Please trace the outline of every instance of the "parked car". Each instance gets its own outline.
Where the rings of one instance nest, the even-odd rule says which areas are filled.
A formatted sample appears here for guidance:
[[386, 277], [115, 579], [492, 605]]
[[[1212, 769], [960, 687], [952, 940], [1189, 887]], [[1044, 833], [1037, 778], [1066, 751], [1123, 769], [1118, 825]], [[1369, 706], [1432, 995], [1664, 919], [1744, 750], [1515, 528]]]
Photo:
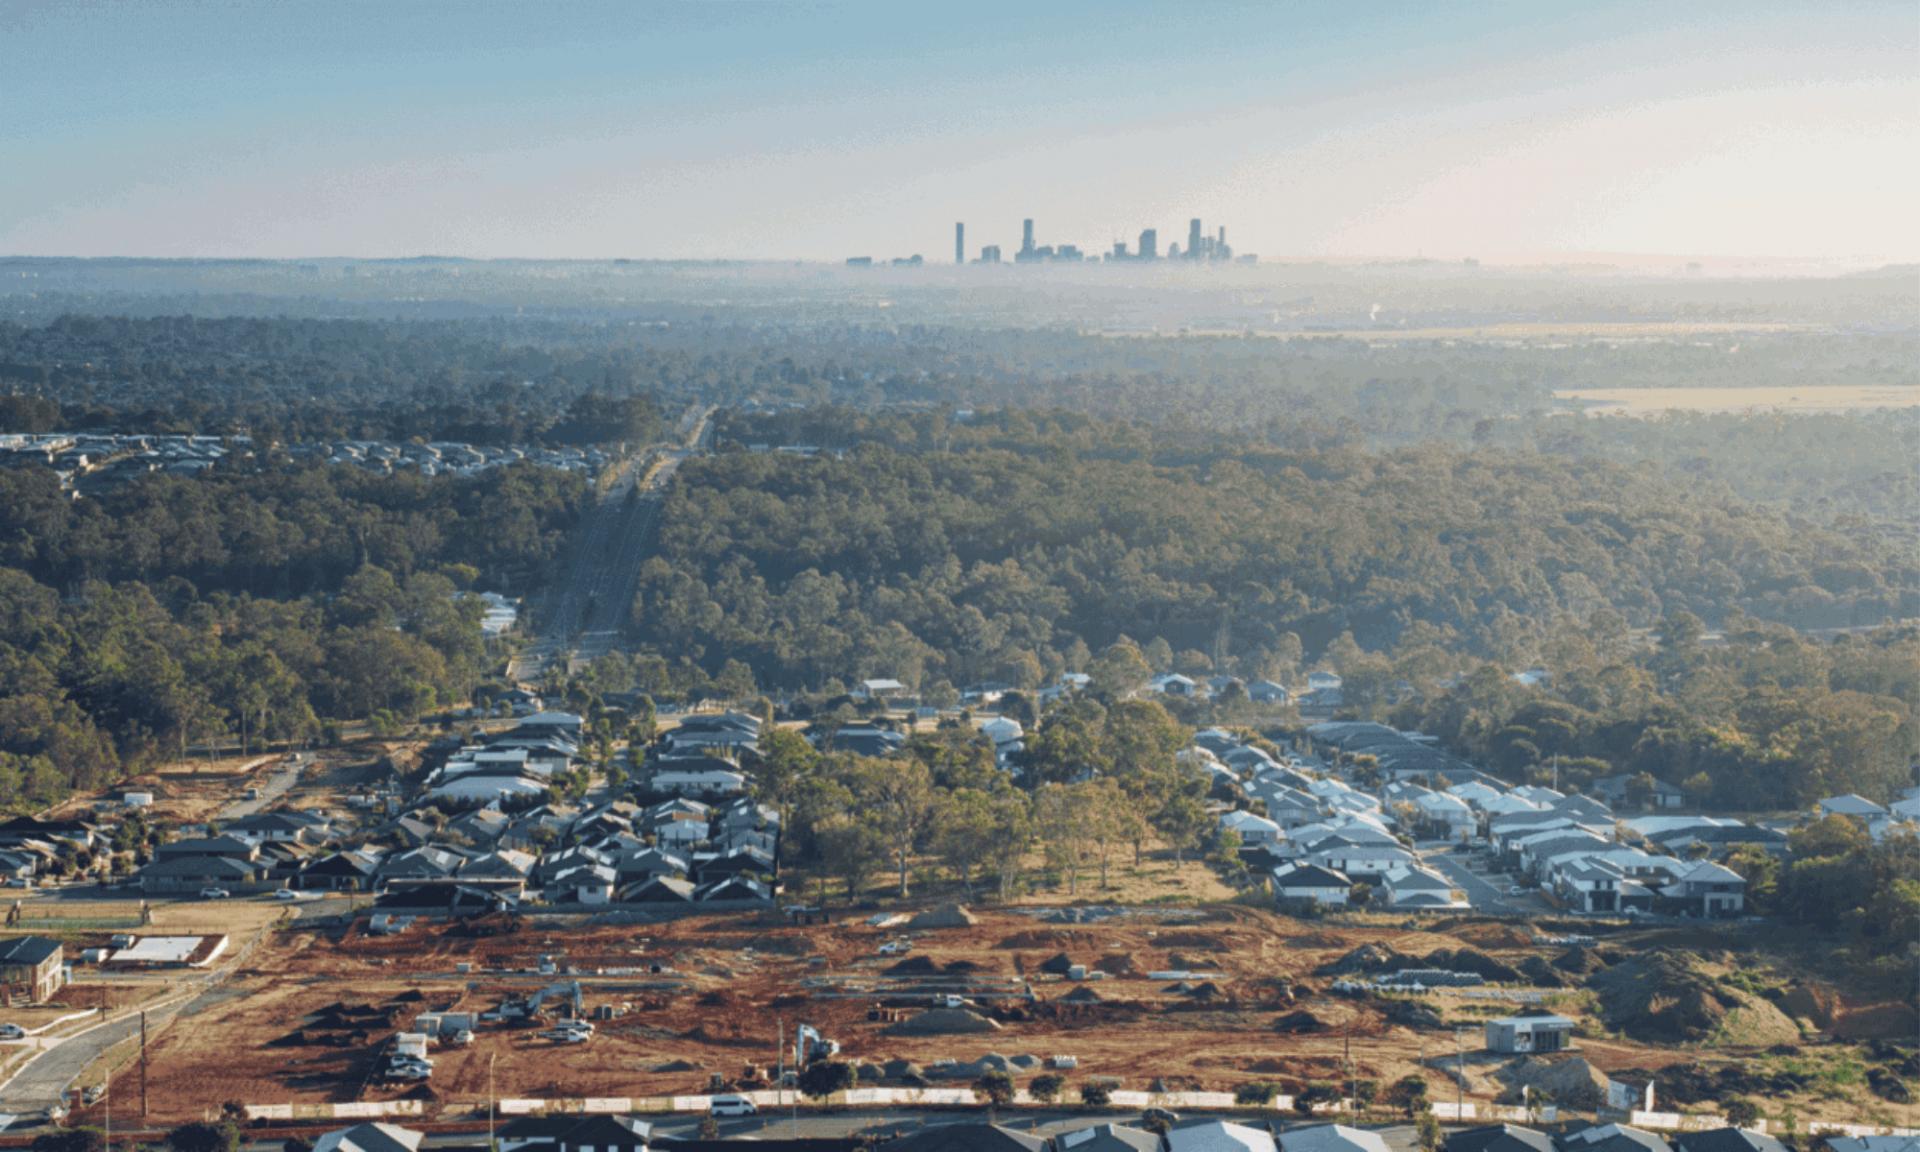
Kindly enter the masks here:
[[757, 1107], [753, 1101], [737, 1094], [728, 1094], [711, 1097], [708, 1114], [719, 1117], [757, 1116]]
[[273, 895], [275, 899], [284, 902], [291, 902], [299, 899], [299, 894], [294, 890], [282, 888], [275, 891]]
[[879, 947], [878, 951], [879, 955], [892, 956], [903, 955], [909, 952], [911, 948], [910, 942], [896, 940], [886, 942]]
[[26, 1038], [28, 1034], [25, 1029], [17, 1024], [10, 1023], [0, 1024], [0, 1040], [17, 1040]]
[[1179, 1123], [1180, 1117], [1178, 1113], [1168, 1109], [1157, 1107], [1151, 1107], [1144, 1110], [1141, 1115], [1142, 1123], [1148, 1125], [1158, 1124], [1170, 1126]]
[[231, 897], [231, 891], [222, 888], [210, 887], [200, 890], [199, 897], [206, 900], [225, 899]]
[[454, 1033], [450, 1040], [452, 1046], [462, 1047], [471, 1045], [475, 1040], [475, 1036], [472, 1030], [466, 1029], [460, 1029]]
[[1511, 885], [1507, 891], [1507, 895], [1512, 896], [1524, 896], [1527, 892], [1526, 886], [1518, 885]]

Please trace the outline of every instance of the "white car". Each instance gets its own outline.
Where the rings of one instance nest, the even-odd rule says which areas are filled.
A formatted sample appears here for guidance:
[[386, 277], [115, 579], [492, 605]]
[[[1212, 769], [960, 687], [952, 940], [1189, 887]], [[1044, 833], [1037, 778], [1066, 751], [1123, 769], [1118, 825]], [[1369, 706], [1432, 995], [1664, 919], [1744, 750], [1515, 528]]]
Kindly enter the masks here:
[[1527, 890], [1524, 886], [1518, 885], [1513, 885], [1508, 888], [1507, 893], [1510, 896], [1522, 896], [1526, 894]]
[[276, 900], [284, 902], [292, 902], [299, 899], [299, 893], [293, 890], [283, 888], [275, 891], [273, 895]]
[[199, 897], [204, 900], [213, 900], [230, 898], [231, 894], [230, 890], [214, 887], [200, 889]]
[[565, 1029], [554, 1029], [543, 1033], [542, 1036], [560, 1044], [583, 1044], [589, 1042], [592, 1038], [592, 1034], [584, 1031]]
[[14, 1023], [0, 1024], [0, 1040], [17, 1040], [26, 1038], [28, 1034], [24, 1028]]
[[879, 955], [891, 956], [904, 955], [910, 951], [912, 945], [908, 942], [895, 940], [882, 944], [878, 950]]
[[388, 1078], [407, 1080], [425, 1080], [430, 1078], [432, 1073], [431, 1067], [421, 1064], [409, 1063], [389, 1067], [386, 1074]]
[[708, 1114], [718, 1117], [757, 1116], [757, 1107], [753, 1101], [743, 1096], [730, 1094], [711, 1097]]
[[458, 1047], [468, 1046], [474, 1043], [476, 1037], [471, 1029], [460, 1029], [454, 1033], [450, 1040], [451, 1045]]

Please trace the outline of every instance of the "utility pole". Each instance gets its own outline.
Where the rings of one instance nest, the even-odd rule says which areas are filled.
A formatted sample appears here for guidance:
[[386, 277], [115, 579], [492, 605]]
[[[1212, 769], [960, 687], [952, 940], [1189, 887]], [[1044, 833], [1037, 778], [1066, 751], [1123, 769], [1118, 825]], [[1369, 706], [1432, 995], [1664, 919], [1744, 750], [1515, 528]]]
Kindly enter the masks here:
[[1454, 1034], [1456, 1045], [1456, 1111], [1454, 1117], [1455, 1122], [1460, 1122], [1463, 1110], [1464, 1076], [1464, 1059], [1462, 1031], [1456, 1027]]
[[147, 1012], [143, 1008], [140, 1018], [140, 1087], [141, 1115], [144, 1120], [148, 1114], [147, 1046], [148, 1041]]
[[495, 1137], [495, 1088], [494, 1071], [497, 1054], [490, 1051], [488, 1065], [488, 1146], [489, 1152], [495, 1152], [497, 1145]]

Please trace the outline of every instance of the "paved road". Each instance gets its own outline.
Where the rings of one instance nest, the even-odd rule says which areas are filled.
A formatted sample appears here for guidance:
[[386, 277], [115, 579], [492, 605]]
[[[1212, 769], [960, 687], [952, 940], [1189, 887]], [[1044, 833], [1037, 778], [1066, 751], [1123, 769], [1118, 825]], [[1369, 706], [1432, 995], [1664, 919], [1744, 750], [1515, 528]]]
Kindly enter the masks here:
[[1510, 896], [1508, 890], [1513, 882], [1503, 874], [1480, 875], [1467, 866], [1470, 853], [1456, 849], [1451, 851], [1430, 851], [1423, 853], [1424, 860], [1437, 868], [1465, 893], [1474, 910], [1498, 914], [1540, 914], [1551, 911], [1544, 907], [1538, 896], [1531, 894], [1519, 897]]
[[574, 542], [565, 579], [552, 590], [541, 612], [540, 637], [513, 661], [508, 678], [524, 682], [537, 681], [554, 662], [565, 658], [574, 669], [612, 650], [627, 620], [640, 567], [656, 526], [662, 496], [680, 462], [702, 450], [711, 434], [711, 407], [695, 404], [686, 409], [675, 432], [678, 446], [662, 450], [655, 465], [643, 478], [632, 460], [586, 515]]
[[[68, 1089], [108, 1048], [139, 1034], [140, 1012], [134, 1011], [61, 1039], [27, 1062], [10, 1080], [0, 1087], [0, 1112], [31, 1115], [59, 1103]], [[180, 1012], [210, 1003], [221, 993], [217, 986], [204, 986], [197, 994], [189, 989], [170, 1002], [148, 1011], [150, 1035]]]
[[260, 787], [258, 797], [252, 800], [240, 800], [228, 805], [219, 812], [217, 820], [225, 822], [243, 818], [265, 810], [286, 794], [297, 782], [303, 769], [309, 761], [308, 754], [296, 753], [294, 761], [276, 769]]

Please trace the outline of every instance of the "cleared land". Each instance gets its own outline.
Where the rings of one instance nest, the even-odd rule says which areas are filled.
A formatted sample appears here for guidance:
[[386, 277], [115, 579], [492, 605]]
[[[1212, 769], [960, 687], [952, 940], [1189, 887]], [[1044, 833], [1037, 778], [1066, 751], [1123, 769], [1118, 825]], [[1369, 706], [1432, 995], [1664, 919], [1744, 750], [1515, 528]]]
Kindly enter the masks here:
[[[228, 986], [231, 994], [165, 1031], [151, 1052], [152, 1106], [160, 1118], [193, 1117], [230, 1100], [259, 1104], [421, 1098], [456, 1114], [484, 1104], [490, 1059], [500, 1097], [632, 1096], [705, 1091], [711, 1075], [750, 1087], [774, 1059], [777, 1029], [806, 1021], [843, 1044], [844, 1058], [875, 1063], [906, 1059], [930, 1072], [943, 1057], [967, 1062], [988, 1053], [1077, 1056], [1070, 1083], [1107, 1075], [1134, 1087], [1227, 1089], [1257, 1079], [1293, 1088], [1344, 1081], [1350, 1044], [1353, 1077], [1387, 1084], [1418, 1070], [1451, 1097], [1455, 1028], [1468, 1028], [1465, 1098], [1488, 1100], [1510, 1088], [1498, 1075], [1511, 1061], [1475, 1055], [1479, 1022], [1533, 1005], [1463, 993], [1363, 999], [1334, 993], [1332, 966], [1378, 955], [1471, 954], [1476, 962], [1538, 972], [1566, 952], [1510, 924], [1473, 921], [1328, 926], [1237, 907], [1142, 912], [1089, 923], [1056, 923], [1040, 910], [983, 912], [972, 926], [916, 932], [910, 955], [879, 957], [877, 946], [904, 931], [855, 921], [803, 928], [769, 916], [708, 916], [647, 926], [558, 928], [525, 920], [498, 935], [427, 924], [390, 939], [296, 926], [261, 948]], [[1672, 999], [1604, 996], [1565, 968], [1552, 973], [1536, 1004], [1581, 1020], [1580, 1055], [1601, 1071], [1738, 1078], [1798, 1060], [1801, 1075], [1767, 1098], [1806, 1117], [1912, 1119], [1913, 1109], [1868, 1099], [1857, 1083], [1867, 1061], [1855, 1044], [1798, 1044], [1800, 1027], [1765, 997], [1733, 986], [1755, 973], [1716, 952], [1673, 978], [1695, 981]], [[542, 954], [579, 970], [586, 1007], [625, 1006], [588, 1045], [562, 1046], [539, 1037], [540, 1026], [486, 1025], [471, 1048], [440, 1048], [430, 1088], [373, 1081], [381, 1044], [427, 1008], [478, 1012], [568, 979], [531, 972]], [[1650, 949], [1725, 949], [1728, 939], [1709, 932], [1623, 931], [1601, 944], [1626, 989], [1645, 981], [1628, 963]], [[949, 1021], [967, 1032], [928, 1033], [916, 1018], [946, 992], [967, 997], [972, 1007]], [[1082, 984], [1051, 973], [1061, 955], [1110, 974]], [[1182, 980], [1148, 977], [1150, 971], [1189, 970]], [[1911, 1016], [1891, 1013], [1883, 1023], [1911, 1028]], [[1851, 1010], [1830, 1002], [1835, 1020]]]

